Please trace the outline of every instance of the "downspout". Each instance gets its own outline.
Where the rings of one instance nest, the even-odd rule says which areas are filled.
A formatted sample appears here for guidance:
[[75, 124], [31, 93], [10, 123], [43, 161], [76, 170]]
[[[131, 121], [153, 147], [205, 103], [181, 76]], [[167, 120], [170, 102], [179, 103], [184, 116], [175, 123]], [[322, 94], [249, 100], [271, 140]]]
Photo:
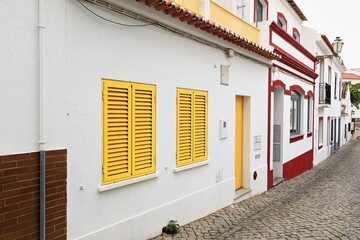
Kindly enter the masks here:
[[45, 203], [46, 205], [45, 173], [46, 169], [45, 162], [46, 155], [45, 150], [46, 137], [45, 126], [45, 114], [46, 110], [45, 101], [45, 65], [44, 65], [45, 47], [45, 0], [38, 0], [38, 19], [39, 23], [38, 28], [39, 28], [38, 33], [38, 50], [39, 84], [39, 139], [40, 161], [40, 240], [45, 240], [46, 220], [46, 210]]

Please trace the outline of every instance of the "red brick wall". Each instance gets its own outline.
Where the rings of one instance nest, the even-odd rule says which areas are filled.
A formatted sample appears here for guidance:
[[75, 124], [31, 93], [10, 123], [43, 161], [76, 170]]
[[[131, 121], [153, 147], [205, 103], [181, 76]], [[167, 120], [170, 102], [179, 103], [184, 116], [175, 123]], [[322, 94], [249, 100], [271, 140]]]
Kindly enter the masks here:
[[[32, 153], [16, 154], [14, 155], [0, 156], [0, 239], [39, 239], [39, 152]], [[66, 206], [67, 202], [66, 195], [66, 180], [67, 176], [66, 159], [67, 154], [66, 150], [46, 151], [46, 239], [66, 239]]]

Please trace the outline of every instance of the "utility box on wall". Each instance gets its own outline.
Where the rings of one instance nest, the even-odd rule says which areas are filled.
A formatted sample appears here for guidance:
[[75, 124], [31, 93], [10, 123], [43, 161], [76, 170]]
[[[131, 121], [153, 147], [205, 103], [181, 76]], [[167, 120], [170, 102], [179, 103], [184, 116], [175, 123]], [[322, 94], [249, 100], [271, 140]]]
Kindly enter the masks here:
[[222, 64], [220, 69], [221, 71], [221, 84], [224, 85], [229, 85], [229, 66], [223, 65]]
[[220, 120], [220, 139], [224, 139], [227, 138], [227, 120]]

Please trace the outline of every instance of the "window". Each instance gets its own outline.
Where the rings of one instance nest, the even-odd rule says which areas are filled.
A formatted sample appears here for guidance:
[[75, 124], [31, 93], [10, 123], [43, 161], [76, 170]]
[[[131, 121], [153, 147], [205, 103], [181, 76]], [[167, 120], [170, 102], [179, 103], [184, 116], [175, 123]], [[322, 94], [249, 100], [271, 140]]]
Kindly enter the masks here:
[[296, 41], [300, 42], [300, 35], [299, 31], [295, 28], [293, 28], [293, 37]]
[[155, 172], [155, 99], [156, 87], [152, 85], [109, 80], [103, 80], [103, 96], [102, 107], [103, 129], [103, 157], [102, 161], [103, 173], [103, 184], [106, 184], [148, 174]]
[[176, 164], [177, 167], [201, 161], [207, 160], [207, 125], [208, 121], [207, 117], [208, 101], [208, 94], [206, 91], [202, 91], [177, 88], [177, 141]]
[[334, 90], [334, 98], [337, 99], [337, 93], [338, 95], [337, 90], [337, 78], [338, 76], [336, 72], [335, 71], [335, 75]]
[[254, 7], [255, 5], [254, 12], [254, 22], [260, 22], [266, 20], [267, 20], [267, 12], [268, 0], [254, 0]]
[[339, 81], [339, 100], [341, 101], [342, 87], [342, 79], [340, 76]]
[[328, 117], [327, 124], [327, 145], [330, 145], [331, 128], [330, 127], [332, 123], [332, 120], [331, 122], [330, 117]]
[[256, 22], [260, 22], [263, 21], [263, 15], [264, 7], [262, 3], [258, 0], [256, 0]]
[[277, 22], [280, 27], [286, 31], [287, 31], [287, 21], [285, 17], [282, 13], [278, 12], [278, 20]]
[[319, 120], [318, 135], [318, 146], [321, 147], [323, 146], [323, 128], [324, 130], [323, 121], [323, 117], [320, 117]]
[[328, 70], [328, 84], [331, 85], [331, 80], [332, 76], [330, 75], [332, 75], [331, 68], [329, 65]]
[[300, 121], [301, 113], [300, 115], [301, 109], [301, 94], [296, 91], [291, 91], [291, 96], [290, 115], [290, 131], [291, 135], [300, 134]]
[[309, 95], [308, 98], [308, 108], [307, 123], [307, 132], [310, 133], [312, 132], [312, 96]]

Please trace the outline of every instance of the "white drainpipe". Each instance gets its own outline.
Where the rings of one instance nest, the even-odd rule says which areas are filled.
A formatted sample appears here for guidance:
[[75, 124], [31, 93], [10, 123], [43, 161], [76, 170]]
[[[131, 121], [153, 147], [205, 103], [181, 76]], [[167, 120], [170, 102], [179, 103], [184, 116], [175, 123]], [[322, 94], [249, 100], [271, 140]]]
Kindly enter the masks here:
[[38, 45], [39, 77], [39, 139], [40, 161], [40, 240], [45, 240], [46, 221], [45, 210], [46, 199], [45, 186], [45, 160], [46, 156], [45, 152], [46, 134], [45, 130], [46, 124], [46, 118], [45, 85], [45, 65], [44, 61], [45, 53], [45, 0], [38, 0], [38, 22], [39, 20], [38, 31]]

